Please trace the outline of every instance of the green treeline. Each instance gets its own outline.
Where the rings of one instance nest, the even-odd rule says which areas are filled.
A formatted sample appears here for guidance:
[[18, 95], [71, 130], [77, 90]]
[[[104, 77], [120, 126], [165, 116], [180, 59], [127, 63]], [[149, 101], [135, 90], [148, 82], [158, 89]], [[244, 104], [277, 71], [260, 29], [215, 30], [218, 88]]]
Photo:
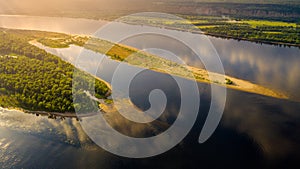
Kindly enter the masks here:
[[267, 20], [254, 20], [234, 18], [226, 17], [227, 16], [220, 17], [210, 16], [188, 15], [179, 15], [179, 16], [188, 20], [184, 20], [173, 18], [163, 18], [147, 16], [146, 17], [136, 16], [132, 16], [122, 19], [121, 21], [126, 23], [133, 24], [140, 24], [153, 26], [160, 27], [164, 27], [179, 30], [186, 31], [199, 32], [199, 29], [204, 33], [212, 36], [252, 41], [260, 43], [268, 43], [281, 45], [294, 46], [300, 46], [300, 27], [299, 22], [286, 22]]
[[218, 36], [218, 35], [223, 36], [227, 36], [235, 38], [241, 38], [245, 39], [259, 42], [282, 43], [292, 44], [299, 45], [300, 43], [300, 30], [299, 28], [282, 26], [258, 26], [254, 28], [248, 25], [228, 24], [229, 25], [218, 26], [210, 28], [206, 28], [202, 29], [204, 31], [211, 34]]
[[[95, 90], [97, 98], [105, 98], [107, 93], [109, 92], [109, 88], [102, 82], [83, 72], [76, 69], [70, 64], [65, 62], [58, 57], [50, 54], [45, 51], [34, 46], [27, 42], [37, 37], [32, 37], [33, 32], [25, 31], [23, 33], [19, 31], [0, 29], [0, 106], [5, 107], [18, 107], [29, 110], [40, 110], [52, 112], [75, 112], [74, 106], [78, 110], [93, 111], [94, 109], [91, 103], [95, 105], [94, 101], [88, 101], [84, 104], [73, 105], [73, 99], [77, 100], [76, 102], [89, 100], [90, 99], [82, 89], [83, 85], [85, 89]], [[80, 75], [75, 75], [77, 79], [73, 81], [74, 70]], [[75, 92], [72, 95], [72, 86]], [[51, 36], [50, 32], [47, 36]]]

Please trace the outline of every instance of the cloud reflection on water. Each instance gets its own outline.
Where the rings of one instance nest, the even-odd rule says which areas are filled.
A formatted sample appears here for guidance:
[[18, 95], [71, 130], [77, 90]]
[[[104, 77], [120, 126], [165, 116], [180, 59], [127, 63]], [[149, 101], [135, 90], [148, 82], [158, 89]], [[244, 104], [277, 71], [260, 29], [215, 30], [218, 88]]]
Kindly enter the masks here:
[[285, 48], [277, 46], [267, 45], [262, 45], [244, 41], [240, 42], [235, 40], [226, 40], [215, 38], [210, 38], [218, 51], [226, 72], [228, 74], [239, 78], [244, 79], [272, 88], [276, 89], [280, 91], [286, 92], [290, 95], [295, 99], [300, 100], [300, 49], [293, 47], [289, 48], [287, 47]]
[[71, 119], [59, 120], [49, 119], [46, 117], [36, 116], [33, 114], [28, 114], [14, 110], [7, 110], [0, 108], [0, 127], [5, 128], [19, 132], [31, 134], [38, 135], [52, 139], [59, 139], [56, 141], [67, 142], [73, 144], [77, 144], [81, 145], [87, 143], [88, 143], [89, 139], [85, 134], [80, 126], [79, 122], [75, 119]]
[[[292, 154], [300, 154], [296, 151], [300, 148], [298, 144], [300, 132], [298, 129], [299, 128], [300, 114], [296, 111], [300, 109], [300, 104], [283, 100], [279, 100], [265, 97], [261, 97], [253, 95], [247, 96], [237, 94], [233, 91], [231, 91], [228, 98], [225, 112], [221, 125], [228, 128], [233, 128], [242, 134], [246, 134], [261, 146], [267, 158], [274, 159], [274, 158], [283, 159]], [[237, 104], [236, 100], [240, 100]]]

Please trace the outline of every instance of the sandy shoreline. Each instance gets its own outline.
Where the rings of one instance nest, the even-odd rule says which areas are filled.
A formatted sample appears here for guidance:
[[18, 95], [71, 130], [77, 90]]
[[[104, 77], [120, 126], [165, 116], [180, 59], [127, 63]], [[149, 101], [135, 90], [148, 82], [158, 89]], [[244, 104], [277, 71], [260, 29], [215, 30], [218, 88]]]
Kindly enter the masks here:
[[[244, 80], [229, 76], [225, 75], [224, 76], [225, 80], [226, 79], [230, 79], [234, 84], [230, 85], [214, 83], [214, 82], [202, 80], [196, 80], [199, 82], [205, 83], [212, 84], [212, 83], [217, 85], [236, 90], [247, 92], [261, 95], [266, 96], [272, 97], [280, 99], [289, 99], [288, 95], [287, 95], [282, 92], [273, 90], [266, 87], [255, 84], [249, 81]], [[209, 77], [207, 71], [203, 69], [199, 69], [194, 67], [189, 67], [190, 70], [194, 73], [198, 73], [204, 76], [205, 79], [209, 79]], [[216, 76], [222, 76], [224, 75], [222, 75], [215, 73], [209, 73]]]

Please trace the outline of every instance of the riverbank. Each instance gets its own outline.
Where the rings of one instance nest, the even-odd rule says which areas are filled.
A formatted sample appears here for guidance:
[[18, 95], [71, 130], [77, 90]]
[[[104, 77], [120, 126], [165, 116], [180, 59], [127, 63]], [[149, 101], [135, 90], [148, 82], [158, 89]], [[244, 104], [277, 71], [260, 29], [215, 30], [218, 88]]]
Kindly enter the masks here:
[[212, 16], [199, 16], [187, 15], [179, 16], [186, 19], [182, 19], [173, 17], [171, 19], [161, 18], [150, 14], [145, 16], [138, 16], [134, 15], [126, 16], [117, 20], [117, 22], [121, 22], [132, 25], [140, 25], [156, 27], [173, 30], [195, 33], [196, 34], [201, 34], [213, 37], [218, 37], [230, 39], [241, 40], [258, 43], [273, 45], [278, 45], [300, 47], [300, 40], [298, 36], [300, 32], [300, 25], [296, 23], [292, 22], [288, 22], [265, 20], [255, 20], [239, 18], [220, 17]]
[[200, 33], [202, 34], [213, 37], [227, 39], [232, 39], [240, 41], [246, 41], [255, 43], [260, 44], [276, 45], [281, 46], [292, 47], [296, 47], [300, 48], [300, 44], [296, 44], [280, 42], [276, 42], [261, 40], [255, 40], [244, 38], [237, 37], [226, 35], [217, 34], [205, 32], [202, 32], [204, 33]]
[[[173, 27], [167, 26], [154, 26], [159, 28], [172, 30], [185, 32], [189, 32], [195, 34], [200, 34], [208, 36], [217, 38], [232, 39], [240, 41], [246, 41], [261, 44], [275, 45], [291, 47], [299, 47], [300, 49], [300, 44], [296, 44], [290, 43], [272, 41], [260, 40], [253, 40], [253, 39], [237, 37], [223, 34], [211, 33], [199, 30], [188, 30], [180, 28]], [[139, 25], [141, 24], [126, 22], [125, 23], [133, 25]], [[154, 25], [144, 25], [147, 26], [152, 26]]]
[[91, 113], [82, 114], [78, 114], [75, 112], [64, 112], [66, 113], [55, 112], [37, 111], [26, 110], [21, 108], [16, 107], [14, 108], [6, 108], [0, 107], [0, 111], [16, 111], [18, 112], [30, 114], [38, 116], [46, 116], [51, 119], [59, 119], [64, 120], [66, 118], [74, 118], [79, 121], [80, 120], [83, 118], [97, 115], [98, 114], [97, 112]]

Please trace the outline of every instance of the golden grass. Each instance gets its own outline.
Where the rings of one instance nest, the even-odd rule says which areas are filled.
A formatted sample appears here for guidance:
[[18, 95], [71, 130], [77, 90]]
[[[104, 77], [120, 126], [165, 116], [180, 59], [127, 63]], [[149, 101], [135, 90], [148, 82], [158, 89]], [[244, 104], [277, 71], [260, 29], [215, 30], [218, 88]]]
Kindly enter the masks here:
[[258, 20], [243, 20], [242, 23], [245, 23], [251, 25], [251, 27], [255, 28], [259, 26], [275, 26], [273, 27], [279, 26], [290, 27], [290, 26], [295, 28], [296, 27], [296, 23], [290, 23], [286, 22], [274, 21]]

